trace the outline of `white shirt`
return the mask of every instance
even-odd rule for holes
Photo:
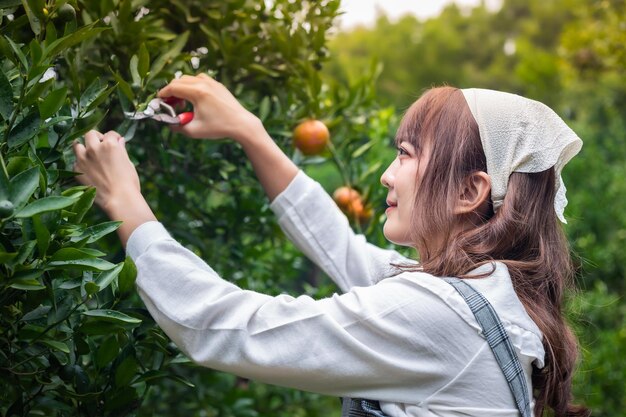
[[[409,261],[394,251],[381,249],[367,243],[363,236],[354,234],[346,219],[320,185],[301,172],[271,204],[283,229],[290,239],[327,273],[345,293],[317,301],[307,296],[280,295],[275,297],[241,289],[219,277],[206,263],[172,239],[159,222],[148,222],[137,228],[128,240],[127,251],[138,267],[137,285],[139,293],[156,321],[186,355],[201,365],[269,383],[336,396],[357,397],[379,400],[384,413],[390,416],[519,416],[514,399],[472,312],[454,288],[442,280],[426,273],[397,271],[389,264]],[[468,282],[488,299],[501,319],[525,370],[530,396],[532,363],[543,366],[544,353],[540,331],[528,315],[514,292],[505,264],[495,263],[495,270],[489,277]]]

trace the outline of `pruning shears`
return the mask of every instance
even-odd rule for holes
[[[124,114],[127,119],[134,120],[150,119],[161,122],[174,125],[184,125],[193,120],[194,114],[193,112],[185,112],[178,114],[174,108],[176,105],[183,102],[183,100],[175,97],[170,97],[163,99],[159,98],[155,98],[149,101],[145,110],[132,112],[124,112]]]

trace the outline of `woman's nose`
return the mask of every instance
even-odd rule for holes
[[[387,188],[392,188],[394,179],[394,171],[395,159],[387,168],[381,176],[380,180],[382,185]]]

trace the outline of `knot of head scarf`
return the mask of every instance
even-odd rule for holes
[[[555,112],[542,103],[513,94],[483,89],[463,89],[463,94],[478,125],[481,141],[486,158],[488,174],[491,180],[491,196],[495,211],[501,206],[506,193],[509,176],[514,172],[530,173],[541,172],[554,167],[557,180],[554,206],[558,218],[565,223],[564,209],[567,204],[566,189],[561,177],[562,167],[581,150],[582,144],[580,139]]]

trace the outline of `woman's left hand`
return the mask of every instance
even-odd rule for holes
[[[84,185],[94,186],[96,190],[96,202],[112,220],[122,221],[123,225],[117,230],[123,246],[134,229],[146,221],[157,220],[141,194],[138,174],[126,151],[124,138],[116,132],[110,131],[105,134],[92,130],[85,135],[85,145],[75,141],[73,146],[76,156],[75,171],[79,173],[77,180]]]
[[[74,147],[76,158],[74,170],[81,174],[76,178],[81,184],[95,186],[97,191],[96,203],[107,212],[107,206],[117,198],[122,198],[129,194],[140,194],[140,184],[137,172],[126,151],[124,138],[115,131],[110,131],[105,134],[92,130],[85,135],[85,145],[75,142]]]

